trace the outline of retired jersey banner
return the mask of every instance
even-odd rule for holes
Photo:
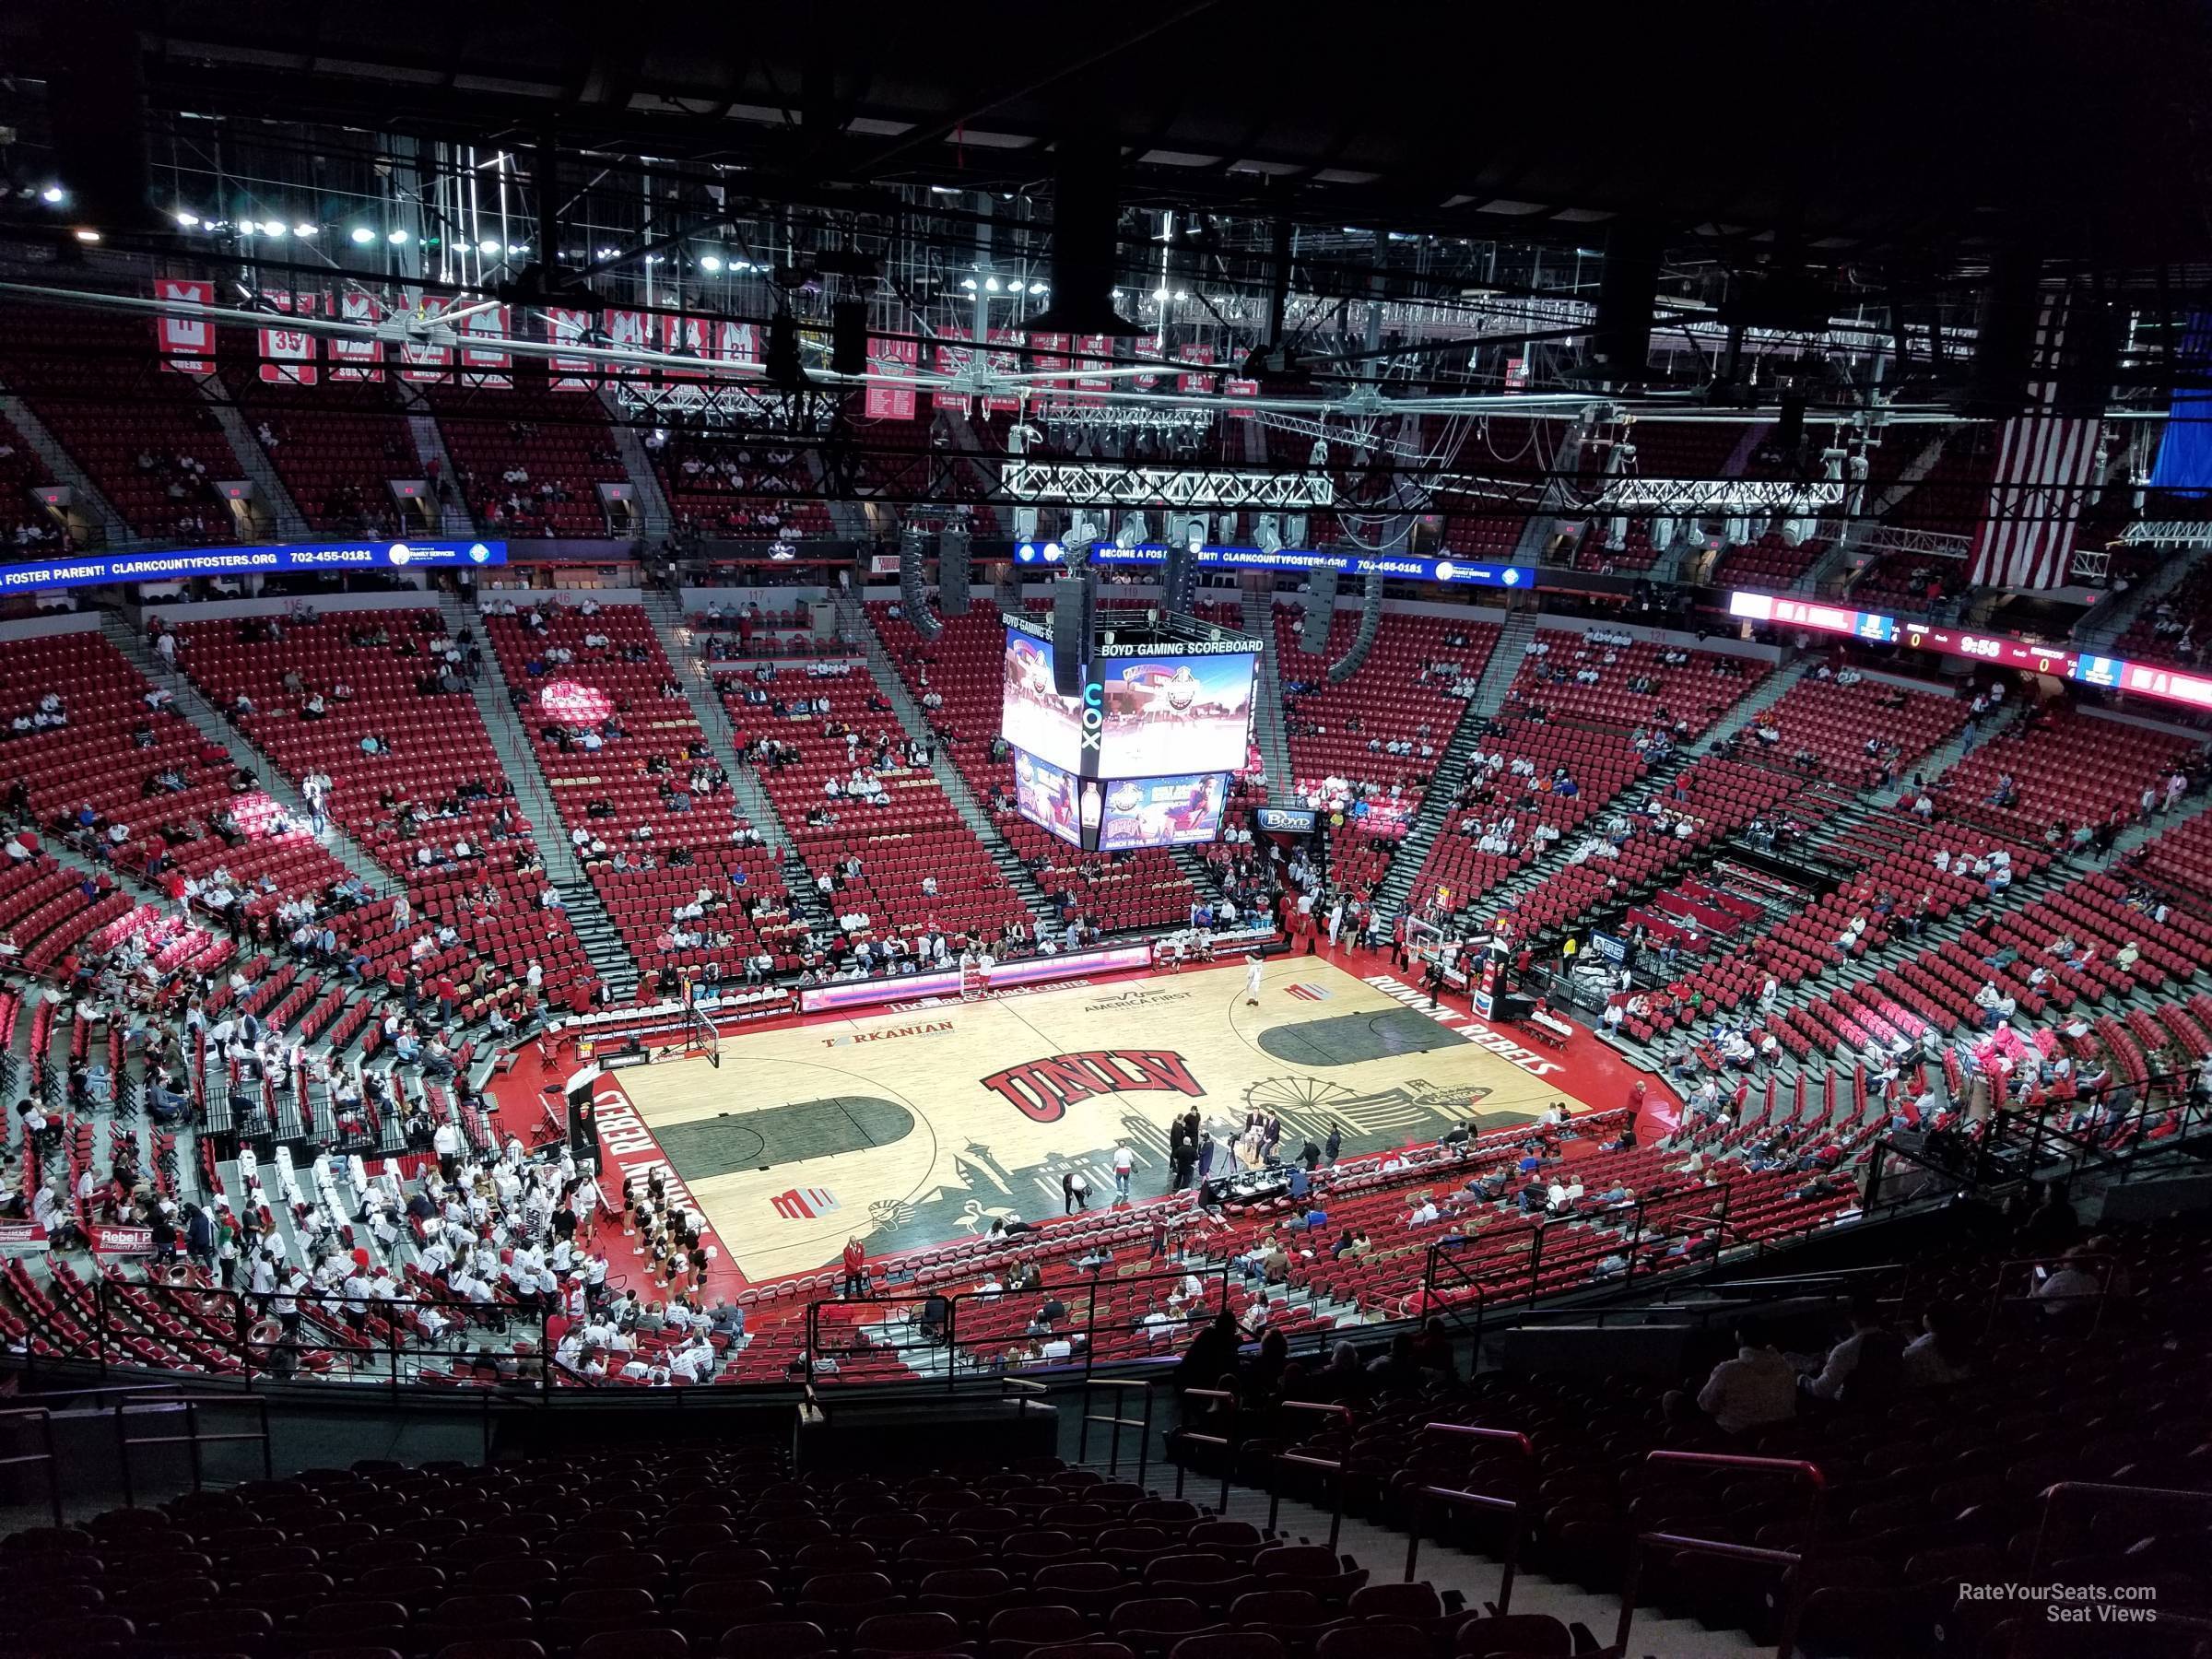
[[[335,382],[378,381],[383,377],[384,344],[381,339],[333,337],[327,343],[331,379]],[[345,291],[336,296],[336,314],[342,322],[370,327],[382,321],[385,312],[376,296],[363,291]]]
[[[259,331],[261,360],[258,376],[264,382],[311,385],[318,382],[317,353],[318,337],[305,331],[265,324]],[[321,294],[270,291],[262,296],[265,302],[286,313],[311,315],[319,314]]]
[[[508,334],[510,310],[504,305],[477,309],[462,320],[460,359],[467,383],[492,388],[512,387],[512,357],[508,351],[473,342],[481,339],[503,339]]]
[[[215,340],[213,324],[206,318],[161,316],[155,318],[157,343],[163,369],[197,375],[212,373]],[[213,283],[195,279],[157,278],[154,287],[157,299],[207,306],[214,302]]]
[[[918,400],[912,381],[919,359],[919,342],[912,339],[870,337],[868,365],[871,375],[904,383],[886,383],[880,379],[871,380],[865,390],[864,413],[870,418],[909,420],[916,418]]]
[[[713,322],[714,358],[724,364],[757,369],[761,362],[758,327],[754,324],[718,319]]]
[[[1256,397],[1260,390],[1259,382],[1248,379],[1230,378],[1224,382],[1224,394],[1230,397]],[[1253,406],[1232,404],[1225,411],[1230,418],[1249,418],[1256,412]]]
[[[659,317],[661,327],[661,350],[673,356],[707,359],[712,356],[713,320],[699,316],[664,314]],[[673,376],[697,378],[703,376],[705,371],[665,365],[661,372]]]
[[[554,347],[584,345],[593,329],[596,316],[590,310],[547,307],[543,317],[547,343]],[[547,358],[549,390],[589,393],[597,385],[597,365],[590,359],[555,354]]]
[[[973,367],[974,352],[970,346],[953,342],[965,342],[971,337],[965,329],[945,329],[940,332],[934,346],[934,359],[936,371],[941,375],[959,376],[970,374]],[[968,394],[947,390],[933,393],[933,407],[958,411],[964,416],[968,413],[972,400]]]
[[[445,383],[451,380],[452,347],[425,339],[411,339],[401,344],[402,379],[416,383]],[[450,305],[445,297],[425,294],[414,302],[411,315],[423,324],[433,324],[443,317]]]

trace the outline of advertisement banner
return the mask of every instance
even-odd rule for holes
[[[95,1223],[89,1230],[89,1246],[94,1254],[106,1256],[146,1255],[153,1251],[151,1228]]]
[[[213,324],[204,318],[161,316],[155,320],[157,345],[163,369],[197,375],[212,373],[215,343]],[[213,305],[214,284],[201,279],[158,278],[154,284],[156,299],[202,305]]]
[[[916,418],[918,400],[912,382],[919,361],[919,342],[915,340],[870,336],[867,366],[872,375],[887,377],[905,383],[886,383],[873,380],[865,389],[864,410],[868,418],[911,420]]]
[[[547,307],[543,314],[547,342],[554,347],[585,345],[595,323],[595,313],[586,309]],[[570,356],[553,355],[547,360],[549,390],[588,393],[597,385],[597,366],[592,359]]]
[[[332,337],[327,342],[331,379],[335,382],[371,382],[383,379],[384,342],[375,339]],[[336,298],[336,314],[341,321],[361,326],[371,326],[382,321],[385,312],[376,296],[360,290],[342,291]]]
[[[0,1253],[18,1253],[43,1251],[48,1247],[47,1234],[42,1225],[35,1220],[0,1222]]]
[[[1535,571],[1524,567],[1412,555],[1378,555],[1282,549],[1271,553],[1253,547],[1205,547],[1195,555],[1198,568],[1301,571],[1334,570],[1341,573],[1365,575],[1376,572],[1392,579],[1517,588],[1535,586]],[[1088,557],[1093,565],[1157,565],[1165,559],[1162,544],[1145,544],[1126,548],[1102,541],[1092,546]],[[1030,562],[1023,550],[1030,543],[1016,547],[1017,560]]]
[[[500,566],[508,562],[506,541],[394,542],[322,542],[88,557],[0,566],[0,593],[182,580],[205,576],[265,574],[284,571],[375,569],[397,570]]]
[[[305,331],[265,324],[259,331],[260,350],[259,379],[266,383],[316,384],[320,376],[317,365],[318,336]],[[319,315],[321,294],[266,291],[261,298],[280,312],[305,315]]]

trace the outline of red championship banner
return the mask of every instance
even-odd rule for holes
[[[384,343],[378,339],[333,337],[328,341],[329,374],[334,382],[378,381],[383,379]],[[357,290],[341,292],[336,298],[336,314],[342,322],[370,327],[382,321],[385,312],[375,295]]]
[[[268,383],[316,384],[319,379],[317,336],[305,331],[265,324],[259,331],[260,350],[259,379]],[[265,302],[286,313],[312,315],[320,313],[321,294],[266,291],[262,296]]]
[[[872,376],[886,377],[901,383],[886,383],[882,379],[872,379],[865,389],[864,411],[869,418],[911,420],[916,418],[918,400],[912,381],[919,360],[919,342],[912,339],[870,337],[867,364]]]
[[[1256,397],[1260,390],[1259,382],[1253,380],[1230,377],[1224,381],[1224,394],[1230,397]],[[1251,418],[1255,412],[1254,406],[1232,404],[1224,411],[1230,418]]]
[[[713,324],[712,319],[691,315],[662,314],[658,319],[661,325],[661,350],[672,356],[706,359],[712,356]],[[685,378],[701,378],[705,371],[669,366],[661,371],[667,375]]]
[[[155,319],[157,345],[165,370],[200,375],[213,372],[215,339],[212,323],[206,318],[160,316]],[[154,285],[156,299],[212,306],[214,300],[213,283],[195,279],[157,278]]]
[[[1175,361],[1201,365],[1212,365],[1215,360],[1214,347],[1209,344],[1189,343],[1177,347],[1172,355]],[[1177,376],[1177,390],[1182,394],[1209,394],[1215,390],[1215,377],[1209,373],[1182,372]]]
[[[42,1251],[48,1248],[48,1239],[45,1228],[36,1220],[0,1222],[0,1253],[13,1253]]]
[[[722,363],[757,370],[761,362],[759,329],[755,324],[716,319],[713,325],[714,358]]]
[[[555,347],[580,347],[585,344],[595,322],[595,312],[583,309],[547,307],[543,316],[547,343]],[[597,366],[591,359],[555,354],[548,358],[549,390],[589,393],[597,385]]]
[[[150,1253],[153,1248],[151,1229],[144,1227],[96,1224],[89,1229],[90,1250],[97,1255],[142,1255]]]
[[[1068,350],[1072,336],[1061,334],[1033,335],[1030,343],[1035,353],[1029,361],[1029,370],[1041,376],[1062,376],[1069,367]],[[1049,378],[1031,382],[1032,394],[1047,394],[1065,391],[1068,382],[1063,378]]]
[[[403,380],[419,383],[445,383],[451,380],[452,347],[425,339],[405,341],[399,348]],[[442,318],[450,304],[445,297],[424,294],[414,302],[411,314],[418,323],[429,326]]]
[[[1112,342],[1107,335],[1075,335],[1077,377],[1075,383],[1079,394],[1072,400],[1076,405],[1097,406],[1104,401],[1098,394],[1111,389],[1113,382],[1100,372],[1112,365]]]
[[[474,385],[502,389],[512,386],[512,356],[508,351],[472,342],[477,339],[503,339],[508,334],[510,309],[502,305],[478,309],[462,321],[460,359],[465,381]]]
[[[971,337],[965,329],[941,329],[934,346],[935,368],[939,374],[949,376],[968,375],[971,371],[974,358],[973,348],[964,343]],[[947,390],[933,393],[932,407],[953,410],[964,415],[969,412],[972,399],[968,394]]]
[[[992,329],[988,337],[993,345],[1008,347],[1004,350],[993,350],[986,354],[987,366],[994,374],[1011,376],[1019,374],[1024,367],[1020,352],[1026,338],[1021,332],[1009,329]],[[1018,413],[1022,400],[1018,394],[1008,392],[992,394],[983,399],[983,407],[986,414]]]

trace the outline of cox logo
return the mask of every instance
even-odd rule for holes
[[[1094,679],[1087,682],[1084,688],[1081,719],[1081,747],[1088,751],[1101,748],[1103,683]]]

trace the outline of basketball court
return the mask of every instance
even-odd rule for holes
[[[1167,1189],[1169,1122],[1194,1106],[1215,1137],[1242,1127],[1248,1110],[1279,1112],[1286,1156],[1341,1125],[1346,1154],[1431,1140],[1464,1121],[1478,1131],[1531,1120],[1558,1100],[1577,1111],[1618,1101],[1584,1101],[1568,1089],[1569,1067],[1489,1030],[1459,1007],[1436,1010],[1394,980],[1377,985],[1323,958],[1284,956],[1265,963],[1259,1007],[1245,1006],[1245,967],[1238,963],[965,1002],[949,999],[891,1006],[887,1011],[722,1038],[720,1069],[693,1059],[611,1073],[738,1269],[750,1280],[827,1265],[854,1232],[877,1253],[982,1234],[995,1217],[1041,1219],[1062,1212],[1062,1174],[1082,1168],[1097,1206],[1112,1201],[1112,1147],[1124,1135],[1137,1158],[1132,1196],[1154,1197]]]

